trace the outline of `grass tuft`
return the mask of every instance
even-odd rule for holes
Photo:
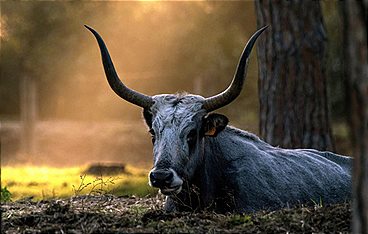
[[[11,197],[12,195],[10,191],[8,190],[6,186],[5,187],[1,187],[1,202],[6,202],[11,201]]]

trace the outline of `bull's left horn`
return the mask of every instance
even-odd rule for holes
[[[110,86],[116,94],[125,100],[129,102],[144,108],[148,109],[152,106],[154,102],[152,97],[140,93],[130,89],[122,83],[117,74],[107,48],[103,40],[99,34],[92,28],[86,25],[84,25],[87,29],[91,31],[95,37],[98,43],[101,53],[104,68],[107,79]]]
[[[259,36],[268,26],[265,26],[252,35],[245,48],[244,49],[239,62],[237,68],[235,75],[230,85],[227,89],[220,93],[214,96],[205,99],[203,107],[209,112],[225,106],[230,103],[238,97],[241,92],[246,75],[246,72],[248,63],[248,59],[254,44]]]

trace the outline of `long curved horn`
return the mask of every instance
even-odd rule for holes
[[[246,75],[246,73],[248,62],[248,58],[251,52],[252,48],[260,34],[269,26],[265,26],[257,31],[250,39],[244,49],[239,61],[235,75],[230,85],[227,89],[220,93],[214,96],[206,98],[203,107],[209,112],[220,108],[230,103],[239,96],[240,92],[241,92]]]
[[[127,87],[122,83],[117,74],[107,48],[103,40],[99,34],[92,28],[86,25],[84,25],[87,29],[91,31],[95,37],[98,43],[101,53],[104,68],[107,79],[110,86],[116,94],[125,100],[141,107],[149,109],[153,104],[154,102],[152,97],[137,92]]]

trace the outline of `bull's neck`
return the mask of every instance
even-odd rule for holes
[[[185,204],[184,209],[193,210],[207,208],[216,210],[220,212],[224,212],[228,210],[231,205],[227,205],[227,207],[218,207],[218,204],[226,204],[226,202],[217,200],[220,198],[223,199],[227,199],[228,194],[232,194],[227,188],[227,183],[225,173],[227,163],[225,162],[224,153],[218,138],[205,138],[203,142],[203,148],[198,156],[202,157],[191,181],[184,181],[183,190],[175,199],[177,204]]]

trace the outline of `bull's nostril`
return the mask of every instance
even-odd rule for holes
[[[170,186],[171,183],[173,179],[173,175],[172,171],[163,169],[158,169],[160,170],[151,171],[150,176],[149,174],[151,185],[155,187],[165,187]]]
[[[170,170],[166,178],[166,181],[171,183],[171,182],[173,178],[173,174]]]

